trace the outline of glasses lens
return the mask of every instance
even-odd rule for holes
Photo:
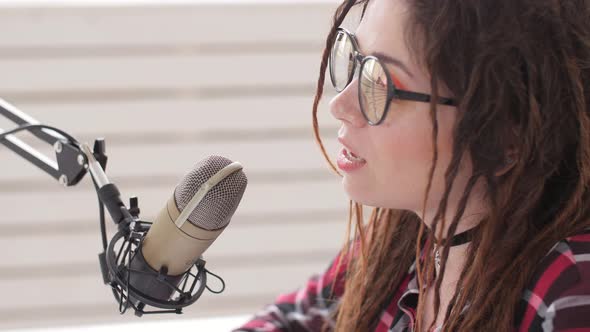
[[[353,73],[354,64],[353,53],[354,50],[351,38],[344,32],[340,31],[337,35],[336,39],[331,52],[330,61],[330,73],[333,85],[338,92],[342,91],[348,84]]]
[[[359,94],[359,98],[361,109],[370,123],[375,124],[379,122],[385,112],[387,102],[388,90],[388,78],[382,65],[375,58],[369,57],[363,62],[360,74]]]

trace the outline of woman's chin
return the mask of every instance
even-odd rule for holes
[[[342,182],[344,190],[348,197],[355,202],[365,205],[372,206],[373,201],[370,196],[374,194],[374,190],[371,190],[370,186],[367,186],[366,183],[364,184],[359,183],[351,179],[344,175]]]

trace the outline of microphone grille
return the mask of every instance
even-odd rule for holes
[[[239,204],[244,193],[247,183],[247,179],[243,171],[239,170],[231,174],[210,189],[201,201],[189,216],[188,221],[195,226],[208,230],[216,230],[227,226]],[[203,184],[222,169],[232,163],[229,159],[219,156],[210,156],[196,164],[193,170],[186,175],[177,186],[174,194],[177,207],[182,212],[192,198]]]

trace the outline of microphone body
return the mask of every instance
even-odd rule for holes
[[[181,215],[173,196],[168,200],[166,207],[161,210],[155,221],[146,236],[141,247],[141,251],[146,260],[151,267],[156,270],[160,270],[163,266],[167,266],[167,273],[173,276],[181,274],[187,271],[208,248],[223,231],[226,227],[216,230],[207,230],[194,225],[189,222],[185,223],[179,228],[174,222]]]
[[[159,272],[163,267],[167,280],[174,286],[179,284],[185,272],[189,270],[222,232],[226,228],[210,231],[198,227],[190,223],[185,223],[182,228],[177,227],[174,222],[181,214],[172,196],[160,212],[146,235],[135,257],[130,264],[131,269],[147,273],[130,273],[130,285],[143,293],[160,300],[168,300],[175,290],[153,277],[153,274]]]
[[[129,265],[129,286],[144,295],[159,301],[167,301],[172,297],[178,285],[203,254],[228,225],[245,191],[247,180],[240,163],[234,163],[223,157],[212,156],[197,165],[194,170],[187,174],[175,189],[174,193],[161,210],[140,243]],[[131,295],[132,300],[138,300]]]

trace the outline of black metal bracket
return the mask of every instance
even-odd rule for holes
[[[0,140],[0,144],[2,144],[39,168],[60,182],[63,186],[72,186],[78,183],[87,172],[87,159],[81,149],[62,135],[50,129],[44,128],[27,128],[26,130],[38,138],[53,146],[56,156],[55,161],[48,157],[13,135],[9,135],[4,139]],[[0,115],[4,116],[15,123],[20,126],[31,125],[38,125],[41,123],[0,98]],[[5,132],[0,127],[0,133]]]

